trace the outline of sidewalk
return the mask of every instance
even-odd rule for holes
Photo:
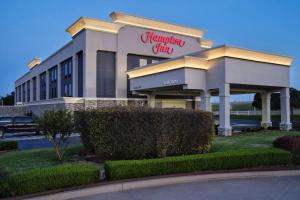
[[[89,188],[81,189],[72,191],[62,192],[54,194],[31,198],[29,199],[40,200],[46,199],[57,200],[83,198],[107,193],[118,192],[123,192],[138,189],[155,187],[162,186],[168,186],[178,184],[187,183],[200,182],[214,180],[227,180],[259,178],[274,177],[274,178],[281,177],[287,177],[300,176],[300,170],[285,170],[281,171],[264,171],[246,172],[224,173],[212,174],[192,175],[171,177],[161,178],[154,178],[146,180],[138,180],[118,182],[105,183],[102,185]]]

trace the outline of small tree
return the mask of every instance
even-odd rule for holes
[[[64,110],[60,110],[58,111],[48,111],[44,112],[42,116],[38,119],[38,122],[39,128],[41,132],[54,146],[58,159],[58,160],[62,161],[63,159],[64,154],[69,143],[69,137],[74,129],[74,119],[73,114],[69,111]]]

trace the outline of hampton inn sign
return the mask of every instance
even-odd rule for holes
[[[84,17],[81,17],[66,30],[71,36],[71,40],[61,48],[45,59],[34,58],[28,65],[30,70],[15,81],[15,103],[28,105],[34,114],[38,114],[47,109],[67,108],[72,109],[83,109],[87,107],[98,107],[117,104],[138,106],[191,108],[211,111],[211,96],[219,96],[219,133],[225,135],[231,135],[230,112],[230,94],[262,93],[262,127],[272,126],[270,114],[270,98],[272,92],[280,92],[281,98],[281,121],[280,126],[282,130],[289,130],[293,127],[290,121],[289,92],[289,75],[292,58],[285,56],[225,45],[213,47],[213,41],[205,39],[203,30],[172,24],[165,22],[139,17],[117,12],[111,14],[112,21],[106,21]]]
[[[148,43],[153,45],[152,48],[153,53],[156,54],[163,53],[172,54],[174,50],[173,45],[180,47],[182,47],[185,45],[185,41],[174,36],[167,36],[161,35],[153,31],[148,31],[146,32],[141,34],[141,41],[146,44]]]

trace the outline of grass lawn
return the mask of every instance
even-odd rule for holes
[[[37,150],[13,151],[0,154],[0,168],[5,167],[7,167],[10,172],[14,172],[27,170],[35,168],[38,168],[51,166],[61,164],[58,160],[55,153],[54,149],[39,149]],[[79,152],[81,147],[70,147],[65,154],[65,155],[64,159],[67,161],[73,158],[76,158]]]
[[[59,165],[60,163],[57,159],[54,149],[39,149],[37,150],[13,151],[0,154],[0,168],[6,167],[12,172],[24,171],[29,169],[45,167]],[[243,133],[242,134],[229,137],[216,137],[214,141],[210,152],[214,152],[230,150],[246,148],[259,147],[271,147],[274,139],[281,136],[289,134],[290,135],[300,135],[300,131],[289,132],[273,131],[263,131],[259,132]],[[78,156],[81,147],[70,147],[65,155],[65,162],[81,160]]]
[[[283,132],[281,131],[261,131],[259,132],[243,133],[229,137],[225,137],[217,136],[214,141],[211,149],[210,152],[216,152],[230,150],[247,148],[258,147],[271,147],[272,145],[273,140],[277,138],[278,137],[286,135],[299,135],[300,137],[300,131]]]

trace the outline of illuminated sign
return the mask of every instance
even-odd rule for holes
[[[146,44],[149,43],[149,44],[153,44],[152,49],[152,50],[154,54],[163,53],[172,54],[174,50],[173,46],[183,47],[185,45],[185,41],[174,36],[168,36],[160,35],[154,32],[150,31],[142,34],[141,35],[141,41]]]

